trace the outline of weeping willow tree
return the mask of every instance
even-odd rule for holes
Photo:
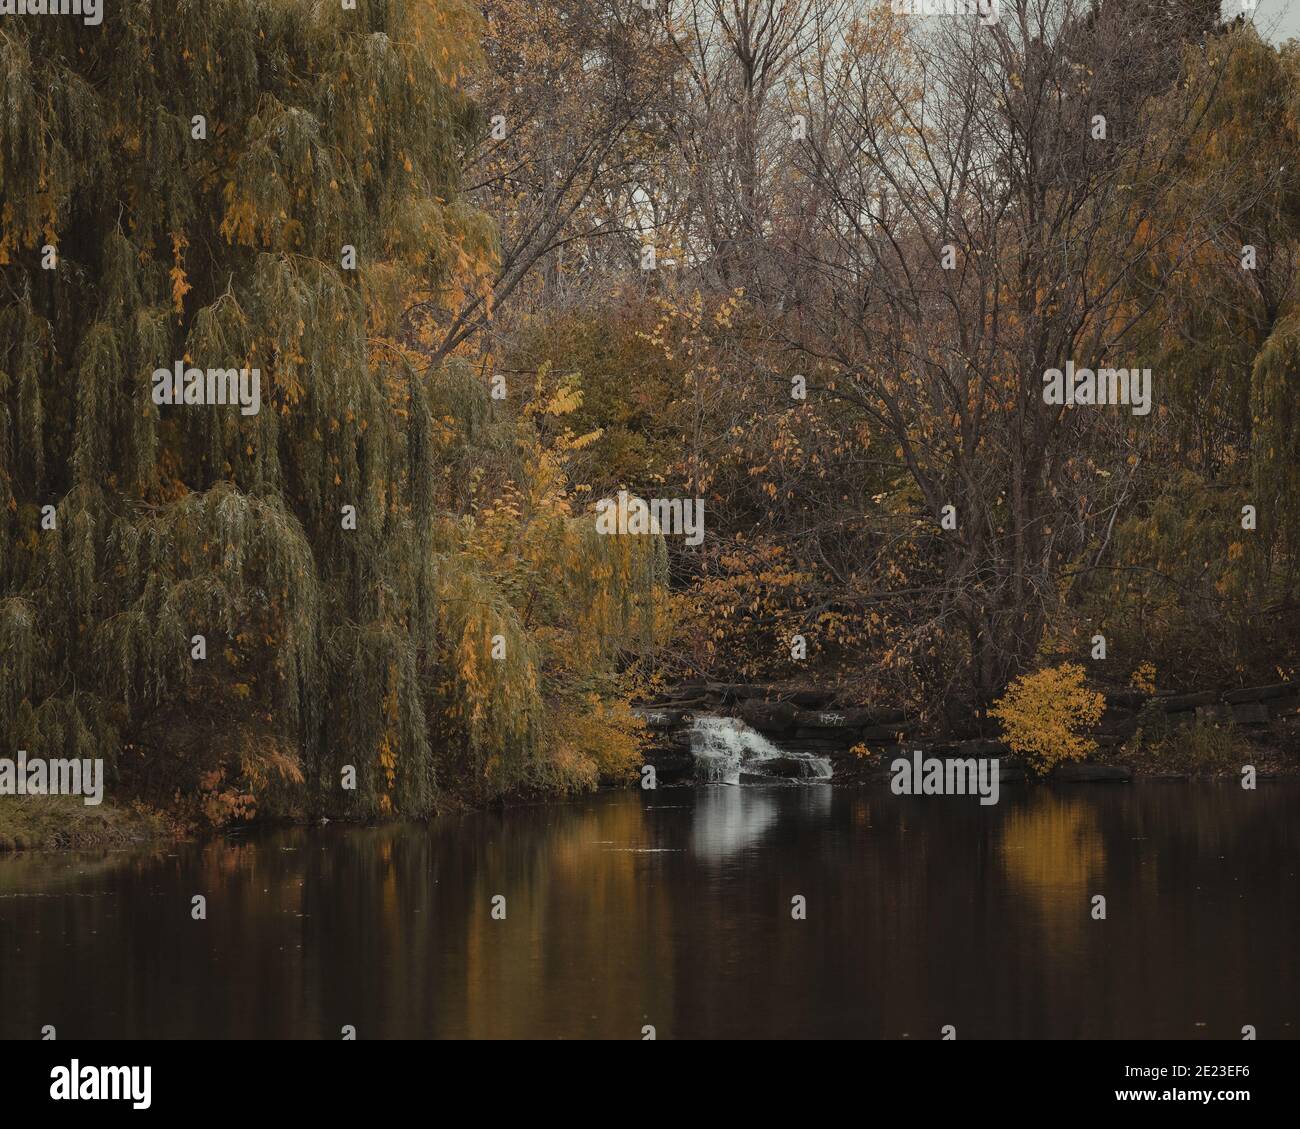
[[[1295,109],[1300,91],[1300,53],[1293,44],[1275,48],[1246,23],[1223,31],[1183,55],[1186,77],[1147,108],[1165,130],[1192,123],[1193,134],[1168,171],[1176,187],[1160,205],[1159,222],[1137,228],[1137,238],[1162,227],[1174,236],[1153,252],[1133,294],[1134,305],[1147,308],[1140,344],[1157,376],[1157,423],[1141,437],[1129,432],[1111,452],[1127,494],[1107,543],[1111,560],[1084,581],[1086,614],[1123,662],[1150,660],[1191,688],[1232,680],[1263,682],[1293,668],[1300,602],[1300,416],[1295,407],[1300,366],[1300,178],[1293,162],[1277,158],[1300,144]]]
[[[570,499],[563,456],[583,439],[549,426],[575,404],[576,387],[555,391],[547,420],[501,410],[464,360],[430,372],[423,360],[444,310],[487,288],[495,252],[493,225],[459,196],[459,156],[481,121],[461,90],[478,35],[477,14],[462,0],[303,0],[119,0],[96,29],[69,18],[7,18],[0,27],[0,639],[6,676],[0,692],[0,728],[11,751],[105,757],[122,792],[189,805],[218,821],[274,808],[361,816],[428,813],[453,794],[484,798],[523,788],[575,788],[626,766],[608,750],[627,749],[632,724],[616,703],[615,673],[649,639],[663,547],[649,538],[599,537]],[[260,407],[157,401],[153,373],[181,367],[258,373]]]

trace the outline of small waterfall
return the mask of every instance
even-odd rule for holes
[[[830,759],[801,752],[782,750],[739,719],[726,717],[696,717],[690,730],[691,750],[695,759],[696,776],[701,780],[718,783],[740,784],[742,775],[806,781],[829,781],[832,775]]]

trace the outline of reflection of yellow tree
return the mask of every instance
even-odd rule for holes
[[[659,846],[639,802],[606,803],[580,813],[565,807],[540,848],[531,836],[495,842],[479,871],[481,878],[467,928],[465,1036],[472,1038],[519,1038],[579,1035],[639,1039],[643,1022],[670,1030],[672,1017],[666,1010],[672,999],[671,918],[663,884],[643,881],[648,860],[658,857],[644,852]],[[508,918],[504,923],[489,918],[490,897],[497,893],[507,894]],[[505,884],[487,875],[510,875]]]
[[[1081,927],[1088,919],[1089,899],[1104,867],[1105,855],[1093,807],[1082,798],[1047,794],[1038,796],[1033,805],[1011,812],[1004,825],[1000,850],[1008,878],[1017,893],[1036,903],[1042,912],[1047,931],[1055,936]]]

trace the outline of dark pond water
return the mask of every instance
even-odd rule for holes
[[[810,786],[661,788],[378,829],[333,828],[247,835],[149,853],[39,854],[0,857],[0,1037],[35,1038],[51,1024],[60,1038],[337,1037],[349,1023],[361,1037],[641,1038],[647,1024],[661,1037],[867,1037],[933,1039],[950,1023],[960,1038],[1239,1038],[1246,1023],[1267,1039],[1300,1035],[1300,787],[1150,784],[1004,790],[995,808],[962,797],[896,798],[887,789]],[[207,897],[207,920],[191,919],[192,895]],[[1106,896],[1107,920],[1092,920],[1091,897]],[[806,898],[807,920],[791,919],[794,896]],[[506,920],[492,919],[493,896],[505,895]]]

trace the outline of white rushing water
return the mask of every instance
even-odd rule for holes
[[[741,775],[770,776],[773,780],[793,778],[787,774],[770,774],[765,769],[765,763],[778,759],[798,762],[798,781],[830,781],[832,773],[830,758],[813,756],[807,753],[782,750],[739,719],[726,717],[696,717],[690,732],[691,749],[695,759],[696,774],[699,779],[715,783],[739,784]]]

